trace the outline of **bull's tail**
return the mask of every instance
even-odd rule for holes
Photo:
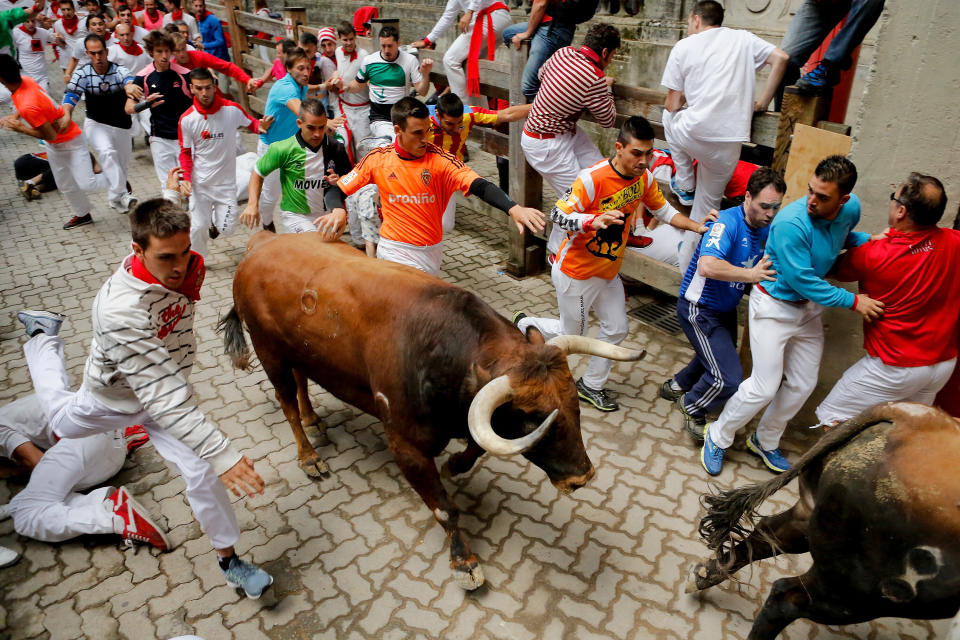
[[[745,539],[753,528],[757,517],[756,511],[764,501],[799,475],[812,463],[839,448],[865,429],[873,425],[890,419],[887,404],[882,404],[861,413],[823,436],[814,446],[810,448],[792,468],[765,483],[738,488],[704,496],[703,503],[708,511],[699,524],[698,532],[709,548],[715,550],[720,566],[733,557],[730,551],[735,544]]]
[[[217,332],[223,335],[225,353],[230,356],[234,367],[245,371],[251,369],[251,353],[244,334],[241,318],[234,305],[226,315],[220,319],[217,326]]]

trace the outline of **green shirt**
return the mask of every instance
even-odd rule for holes
[[[256,172],[264,178],[274,171],[279,170],[282,195],[280,206],[283,211],[306,215],[319,214],[325,212],[324,193],[332,187],[325,178],[330,168],[338,175],[344,175],[350,171],[350,163],[343,145],[327,137],[317,149],[311,148],[303,139],[299,131],[295,135],[289,138],[270,144],[267,151],[256,163]]]
[[[12,29],[19,24],[24,22],[29,18],[23,8],[13,8],[0,13],[0,53],[6,53],[17,59],[16,47],[13,46]]]

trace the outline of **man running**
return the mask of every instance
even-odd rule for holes
[[[128,192],[128,170],[132,148],[131,141],[132,118],[124,109],[128,96],[124,86],[133,83],[134,77],[128,69],[109,61],[104,41],[99,35],[89,34],[84,40],[87,54],[91,61],[76,70],[66,88],[63,104],[66,117],[72,117],[73,111],[81,98],[86,98],[86,113],[84,132],[97,156],[109,183],[108,200],[110,207],[125,214],[137,204],[137,199]]]
[[[55,39],[51,32],[37,25],[35,15],[13,30],[13,38],[18,59],[23,72],[35,80],[45,92],[50,93],[49,82],[49,77],[45,55],[45,47],[52,44]]]
[[[192,249],[205,257],[207,236],[231,235],[235,227],[237,203],[235,136],[238,127],[247,127],[253,134],[268,130],[272,121],[270,115],[261,120],[253,119],[237,104],[225,99],[218,93],[213,76],[207,68],[199,67],[189,73],[190,89],[194,97],[193,106],[184,113],[179,122],[180,165],[184,177],[180,187],[182,194],[190,198],[191,232]]]
[[[355,168],[339,180],[338,185],[345,194],[350,195],[369,183],[376,183],[380,193],[383,221],[376,257],[408,265],[434,275],[439,272],[442,259],[442,217],[445,206],[454,191],[475,195],[488,204],[509,214],[522,234],[525,227],[534,232],[543,230],[544,216],[540,211],[516,204],[505,193],[458,160],[429,142],[430,128],[429,112],[423,103],[411,96],[399,100],[390,110],[396,137],[394,145],[378,147],[365,156]]]
[[[353,26],[347,21],[341,21],[336,29],[342,44],[335,51],[336,71],[328,84],[330,90],[334,95],[335,112],[344,117],[346,122],[337,130],[337,135],[347,149],[352,161],[357,161],[357,144],[370,135],[370,108],[368,92],[362,91],[350,93],[342,91],[345,77],[349,81],[356,76],[363,61],[369,54],[366,50],[357,47],[356,32]]]

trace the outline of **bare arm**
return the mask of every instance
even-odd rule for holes
[[[680,91],[669,89],[665,103],[665,109],[670,112],[673,113],[679,110],[685,102],[685,95]]]
[[[343,90],[343,92],[348,93],[355,93],[367,90],[368,83],[364,82],[359,82],[354,78]]]
[[[433,64],[433,60],[427,57],[421,64],[421,73],[422,77],[415,87],[418,95],[423,97],[427,96],[430,85],[430,75]]]
[[[34,128],[21,121],[16,114],[11,114],[0,121],[0,126],[7,129],[35,138],[50,141],[56,139],[57,133],[53,125],[48,122],[44,122],[39,128]]]
[[[17,447],[12,453],[14,460],[24,465],[29,469],[33,469],[39,462],[43,455],[43,451],[30,442],[27,442]]]
[[[772,263],[765,254],[752,268],[737,267],[726,261],[713,256],[701,256],[698,262],[698,272],[706,278],[728,282],[756,283],[775,280],[776,271],[772,269]]]
[[[247,205],[239,219],[241,223],[251,228],[260,222],[259,200],[264,180],[255,170],[252,171],[248,189],[248,201]]]
[[[531,104],[515,105],[509,107],[498,111],[497,113],[498,119],[498,123],[506,123],[520,120],[527,117],[532,106],[532,102]]]
[[[775,48],[768,57],[765,63],[771,66],[771,69],[760,98],[754,103],[754,111],[766,111],[782,79],[789,60],[789,55],[783,50],[779,48]]]
[[[301,103],[299,99],[294,98],[286,101],[286,107],[297,116],[299,117],[299,114]]]
[[[519,50],[523,41],[530,39],[540,25],[546,13],[546,9],[548,4],[548,0],[534,0],[532,6],[526,31],[517,34],[512,38],[511,43],[515,49]]]

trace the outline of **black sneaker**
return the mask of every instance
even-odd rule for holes
[[[519,323],[523,318],[529,317],[524,312],[518,311],[512,316],[511,321],[515,326],[519,327]]]
[[[681,414],[682,418],[683,427],[692,438],[697,442],[703,442],[704,438],[704,431],[706,424],[705,416],[696,416],[688,412],[684,405],[683,392],[676,399],[676,405]]]
[[[88,213],[82,216],[75,216],[71,218],[68,222],[63,225],[63,229],[67,230],[84,225],[91,224],[93,221],[91,214]]]
[[[221,234],[215,225],[211,225],[208,230],[208,234],[210,239],[215,239]]]
[[[662,383],[659,389],[659,393],[658,394],[660,398],[673,402],[683,395],[684,391],[675,391],[671,385],[673,379],[671,378]]]
[[[592,389],[584,385],[581,377],[577,382],[576,386],[579,398],[591,404],[600,411],[609,412],[615,411],[619,409],[618,403],[607,395],[607,391],[603,389],[598,390]]]

